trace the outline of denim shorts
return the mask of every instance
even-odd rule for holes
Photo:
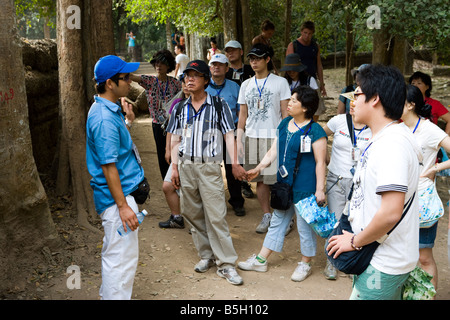
[[[436,237],[437,232],[438,220],[435,224],[428,228],[420,228],[419,235],[419,249],[429,248],[433,248]]]

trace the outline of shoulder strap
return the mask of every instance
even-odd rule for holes
[[[347,124],[348,128],[350,137],[351,138],[352,146],[354,146],[355,142],[355,137],[353,128],[352,117],[349,113],[346,114]]]
[[[412,204],[413,200],[415,196],[415,191],[408,201],[404,206],[403,214],[402,215],[400,219],[395,225],[387,234],[388,235],[398,226],[405,216],[409,210]]]

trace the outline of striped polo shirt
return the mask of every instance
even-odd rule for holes
[[[196,113],[191,103],[191,98],[177,104],[172,112],[166,132],[181,136],[181,142],[179,146],[179,153],[180,161],[189,160],[196,162],[202,161],[205,162],[221,162],[223,158],[222,154],[224,150],[223,141],[223,135],[235,128],[232,114],[228,105],[223,98],[219,98],[218,103],[222,103],[221,116],[216,112],[216,108],[213,104],[213,99],[218,99],[218,97],[213,97],[208,93],[205,101]]]

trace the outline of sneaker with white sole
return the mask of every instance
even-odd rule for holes
[[[257,226],[256,231],[258,233],[266,233],[270,225],[270,221],[272,217],[272,214],[270,213],[265,213],[259,225]]]
[[[217,275],[218,275],[223,278],[224,278],[230,283],[234,285],[239,285],[243,284],[243,280],[239,275],[234,267],[230,267],[228,268],[218,269],[217,271]]]
[[[247,271],[267,272],[267,266],[268,264],[266,260],[264,263],[259,262],[256,257],[256,254],[253,254],[253,255],[243,262],[239,262],[238,264],[238,268]]]
[[[331,280],[336,280],[337,276],[337,271],[335,267],[331,264],[329,260],[327,260],[326,266],[323,272],[325,276],[326,279]]]
[[[194,269],[196,272],[203,273],[209,270],[209,268],[215,265],[215,261],[212,259],[202,259],[195,265]]]
[[[311,273],[311,268],[310,264],[303,262],[299,262],[298,265],[295,270],[291,277],[291,280],[294,281],[299,282],[305,280]]]

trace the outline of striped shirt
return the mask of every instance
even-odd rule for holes
[[[169,121],[167,132],[181,136],[181,142],[179,146],[180,161],[187,160],[209,162],[218,162],[222,161],[224,148],[223,143],[223,135],[235,129],[232,113],[228,105],[223,98],[219,98],[222,105],[221,115],[219,116],[213,104],[213,99],[218,99],[208,94],[205,101],[196,113],[191,103],[191,97],[175,106]]]

